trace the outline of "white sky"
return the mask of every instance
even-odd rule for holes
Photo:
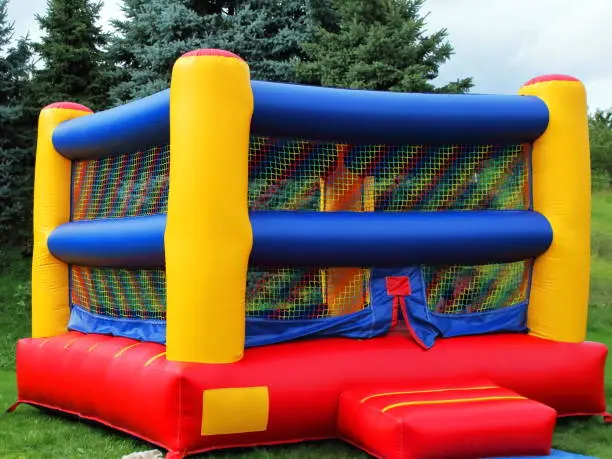
[[[447,27],[450,40],[455,49],[455,54],[449,63],[441,68],[439,81],[445,82],[464,76],[474,76],[474,92],[489,93],[515,93],[524,82],[535,76],[550,73],[566,73],[580,78],[587,87],[590,109],[612,107],[612,27],[609,23],[612,18],[612,0],[427,0],[423,12],[429,12],[428,23],[431,30]],[[46,0],[9,0],[9,15],[15,23],[17,37],[29,33],[32,38],[40,36],[33,14],[44,12]],[[119,0],[104,0],[102,19],[104,23],[120,14]]]

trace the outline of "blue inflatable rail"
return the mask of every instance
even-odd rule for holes
[[[549,119],[548,108],[541,99],[531,96],[505,95],[456,95],[399,93],[341,89],[252,81],[255,105],[251,126],[251,135],[287,138],[301,138],[313,140],[359,144],[447,144],[454,143],[503,144],[530,142],[540,136],[547,127]],[[169,89],[151,96],[88,116],[66,121],[56,128],[53,137],[54,147],[66,157],[74,160],[91,159],[133,152],[169,142]]]
[[[422,212],[408,213],[306,212],[263,211],[250,213],[254,240],[250,261],[252,265],[263,267],[290,266],[294,267],[305,266],[388,267],[424,264],[480,264],[518,261],[538,256],[550,246],[553,235],[551,226],[544,216],[532,211]],[[162,267],[164,263],[164,235],[166,215],[72,222],[60,226],[53,231],[48,240],[48,248],[54,256],[68,263],[77,265],[134,268]]]

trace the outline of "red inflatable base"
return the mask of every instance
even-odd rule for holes
[[[371,340],[319,339],[248,349],[240,362],[227,365],[206,365],[170,362],[165,359],[164,346],[121,338],[72,332],[50,339],[24,339],[19,342],[17,354],[19,402],[52,408],[97,421],[134,435],[171,451],[173,457],[220,448],[282,443],[312,439],[341,438],[338,423],[339,398],[343,392],[359,387],[430,386],[441,381],[461,384],[482,378],[555,409],[559,415],[599,415],[605,412],[604,367],[607,351],[604,345],[589,342],[578,344],[556,343],[525,335],[491,335],[441,340],[429,351],[422,350],[401,331]]]

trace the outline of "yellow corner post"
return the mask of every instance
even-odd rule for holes
[[[44,108],[39,115],[34,188],[32,283],[32,337],[50,337],[58,335],[66,331],[69,317],[69,290],[68,265],[52,256],[47,246],[48,235],[59,225],[68,222],[70,218],[71,161],[57,152],[52,142],[52,136],[56,126],[65,121],[93,113],[86,107],[75,103],[62,102],[52,104]]]
[[[230,363],[240,360],[243,354],[245,335],[245,301],[247,268],[252,242],[252,233],[248,213],[248,150],[253,101],[248,65],[235,54],[219,50],[198,50],[186,54],[177,61],[173,70],[170,94],[170,183],[165,241],[167,288],[167,360],[203,363]]]
[[[557,341],[580,342],[585,339],[588,311],[590,256],[590,163],[586,93],[583,84],[575,78],[562,75],[552,75],[531,80],[521,88],[520,94],[540,97],[549,108],[549,125],[543,135],[535,141],[532,154],[533,208],[548,218],[553,230],[553,242],[548,251],[537,259],[534,266],[528,316],[528,326],[532,335]]]

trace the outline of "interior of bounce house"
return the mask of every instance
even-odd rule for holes
[[[248,63],[226,50],[197,50],[176,60],[169,90],[98,113],[76,103],[58,102],[40,112],[35,175],[32,336],[17,343],[18,401],[90,419],[158,445],[173,459],[211,450],[341,438],[376,457],[388,459],[463,459],[550,455],[556,419],[569,416],[606,416],[604,385],[605,345],[586,341],[589,290],[590,174],[586,95],[582,82],[567,75],[548,75],[528,81],[516,95],[412,94],[315,87],[250,80]]]

